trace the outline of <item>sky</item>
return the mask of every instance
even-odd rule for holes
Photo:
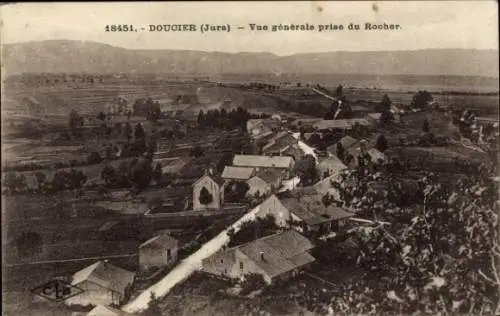
[[[498,49],[498,5],[496,1],[358,1],[354,2],[338,1],[246,2],[157,2],[59,3],[26,3],[4,5],[0,8],[2,21],[1,38],[2,43],[9,43],[39,40],[64,39],[94,41],[131,49],[159,49],[237,52],[269,52],[279,55],[314,52],[408,50],[435,48],[457,48]],[[249,23],[272,25],[308,24],[316,26],[314,31],[250,31]],[[149,24],[196,24],[196,32],[149,32]],[[346,25],[350,23],[361,24],[361,30],[324,31],[318,33],[318,25]],[[364,23],[382,24],[400,24],[400,30],[376,31],[364,30]],[[132,24],[138,32],[105,32],[105,26],[114,24]],[[200,32],[200,24],[221,25],[231,25],[231,32]],[[237,26],[245,27],[240,31]]]

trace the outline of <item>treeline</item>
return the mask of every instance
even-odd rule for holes
[[[82,74],[24,74],[18,75],[9,76],[6,81],[6,84],[10,85],[13,84],[19,84],[28,86],[33,85],[50,84],[73,83],[103,83],[107,79],[111,78],[111,76],[96,75]]]
[[[29,190],[37,190],[40,192],[54,192],[67,189],[80,189],[87,182],[88,178],[81,170],[75,169],[68,170],[58,170],[50,180],[43,172],[36,172],[34,175],[36,182],[37,188],[29,188],[27,184],[26,177],[24,174],[11,172],[6,173],[3,180],[3,192],[8,194],[19,193]]]
[[[435,95],[447,95],[466,96],[499,96],[499,92],[471,92],[451,91],[438,91],[436,92],[431,92]]]
[[[227,110],[223,109],[208,110],[207,113],[200,109],[197,119],[197,126],[199,129],[214,128],[219,128],[223,129],[230,130],[237,128],[246,129],[246,124],[249,119],[267,118],[271,117],[268,115],[263,113],[261,114],[253,114],[241,107],[236,108],[228,112]]]

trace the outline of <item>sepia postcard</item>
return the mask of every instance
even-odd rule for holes
[[[82,2],[8,3],[0,6],[1,30],[2,314],[10,316],[133,316],[408,315],[500,315],[499,66],[498,1],[180,1],[176,2]]]

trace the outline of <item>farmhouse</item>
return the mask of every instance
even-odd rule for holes
[[[336,143],[326,148],[329,155],[336,156],[337,154],[337,149],[339,145],[340,144],[344,150],[345,151],[349,150],[349,149],[359,145],[360,141],[361,140],[359,140],[348,135],[342,138]]]
[[[281,186],[283,178],[283,173],[275,169],[266,169],[261,171],[247,181],[248,186],[249,184],[249,189],[247,192],[247,196],[266,195],[276,190]]]
[[[319,118],[300,118],[296,120],[295,120],[290,124],[293,128],[297,129],[301,128],[312,129],[315,123],[316,123],[323,120]]]
[[[255,169],[253,168],[245,167],[225,166],[221,176],[224,180],[228,181],[229,180],[245,181],[251,178],[255,173]]]
[[[345,224],[345,220],[354,215],[341,208],[330,205],[331,206],[325,207],[322,201],[323,195],[318,194],[299,195],[295,197],[288,197],[279,199],[274,195],[272,195],[259,205],[259,210],[255,217],[264,218],[269,214],[273,215],[278,226],[285,227],[289,227],[292,221],[298,223],[297,230],[308,232],[312,232],[325,233],[332,230],[340,230]]]
[[[79,271],[73,275],[71,285],[75,286],[84,291],[80,294],[70,298],[65,302],[69,305],[114,305],[118,305],[124,301],[133,282],[135,277],[135,273],[126,270],[113,265],[105,261],[99,261]]]
[[[173,264],[177,261],[177,257],[178,247],[179,242],[175,239],[167,234],[161,234],[150,239],[143,243],[139,247],[139,264],[140,268],[145,270],[150,268],[157,267],[168,266]]]
[[[287,231],[258,239],[249,243],[232,248],[225,251],[219,252],[208,258],[203,260],[203,270],[209,273],[234,279],[244,279],[245,275],[253,273],[262,275],[266,283],[270,284],[293,277],[315,260],[308,252],[315,246],[309,240],[294,230],[287,230]]]
[[[268,155],[281,155],[283,151],[287,149],[292,146],[298,146],[298,140],[294,137],[288,132],[280,132],[270,139],[270,140],[262,149],[262,153]]]
[[[193,210],[221,209],[224,201],[224,179],[214,175],[212,171],[206,171],[204,175],[193,184]]]
[[[323,195],[318,194],[316,195],[308,195],[286,198],[281,200],[284,207],[288,209],[290,213],[294,215],[293,220],[298,222],[303,231],[310,232],[326,233],[332,231],[339,231],[345,226],[347,218],[354,216],[354,214],[343,209],[332,205],[325,207],[322,200]]]
[[[320,193],[323,197],[326,194],[328,194],[337,200],[340,199],[340,195],[337,189],[333,187],[333,183],[334,181],[338,181],[342,178],[340,178],[341,173],[337,173],[329,176],[320,181],[319,181],[311,187],[315,190],[316,194]]]
[[[320,161],[317,166],[321,179],[323,179],[326,177],[337,174],[343,170],[347,169],[347,167],[340,159],[335,156],[330,156]]]
[[[247,121],[247,130],[248,134],[250,134],[252,138],[258,136],[262,134],[279,130],[281,126],[279,121],[272,119],[251,119]]]
[[[285,179],[289,178],[294,165],[294,159],[289,156],[276,156],[250,155],[235,155],[233,159],[233,166],[248,167],[256,168],[258,172],[263,169],[277,169],[285,172]]]

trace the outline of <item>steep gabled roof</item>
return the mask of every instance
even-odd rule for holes
[[[322,195],[318,194],[319,195],[312,195],[302,196],[300,200],[294,197],[282,199],[281,202],[287,209],[302,220],[309,225],[315,225],[352,216],[355,215],[340,208],[332,206],[325,207],[322,201]]]
[[[233,161],[234,166],[252,167],[275,168],[289,168],[293,162],[293,158],[288,156],[277,156],[269,157],[271,156],[253,155],[235,155]]]
[[[361,141],[348,135],[340,139],[340,142],[343,148],[346,149],[350,148],[356,145]]]
[[[226,166],[225,167],[221,176],[222,178],[227,179],[247,180],[254,174],[255,170],[254,168],[248,167]]]
[[[87,281],[97,284],[107,289],[123,294],[128,285],[132,283],[136,274],[103,261],[99,261],[75,273],[72,280],[72,285],[76,285],[82,282]]]
[[[324,168],[333,169],[337,172],[347,169],[347,166],[338,158],[334,156],[332,156],[324,159],[319,162],[318,167],[319,169]]]
[[[239,246],[237,250],[244,254],[255,264],[261,268],[268,276],[273,277],[277,276],[300,267],[316,260],[306,252],[315,247],[310,241],[295,230],[287,230],[287,231],[255,240],[255,241]]]
[[[220,186],[222,186],[225,182],[226,181],[222,178],[218,176],[211,174],[207,174],[209,173],[205,174],[193,183],[192,186],[194,186],[199,182],[206,177],[208,177],[213,181]]]
[[[178,245],[178,241],[174,238],[170,236],[167,234],[162,234],[154,237],[146,241],[139,246],[139,248],[146,248],[144,247],[159,249],[170,249]]]
[[[266,169],[261,171],[256,174],[256,177],[258,177],[265,181],[267,183],[273,183],[277,181],[282,175],[282,172],[278,170],[274,169]]]

